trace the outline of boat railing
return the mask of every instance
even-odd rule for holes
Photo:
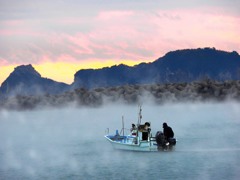
[[[124,137],[125,133],[124,134],[125,130],[130,132],[130,129],[126,128],[122,128],[120,132],[120,135],[123,135]]]
[[[108,135],[109,133],[109,128],[108,128],[105,130],[105,134]]]

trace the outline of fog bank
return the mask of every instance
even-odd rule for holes
[[[143,178],[158,179],[162,177],[167,180],[171,174],[172,179],[218,179],[224,177],[224,179],[237,179],[239,176],[240,159],[239,155],[240,149],[239,133],[240,129],[240,103],[227,101],[220,103],[181,103],[173,104],[153,105],[145,103],[142,106],[143,123],[147,121],[151,123],[152,135],[162,129],[162,123],[167,122],[173,129],[176,137],[178,141],[174,151],[169,153],[160,152],[156,153],[127,153],[115,151],[107,140],[103,137],[107,128],[109,128],[110,133],[115,133],[115,129],[121,130],[122,126],[122,117],[124,118],[125,126],[125,133],[128,133],[132,123],[137,123],[138,113],[138,105],[114,104],[105,105],[98,108],[89,108],[85,107],[79,108],[44,109],[40,110],[24,111],[10,111],[4,110],[0,111],[0,177],[4,179],[40,179],[44,178],[51,179],[123,179]],[[128,170],[134,173],[124,173]]]
[[[111,103],[135,104],[136,105],[145,102],[156,104],[187,102],[222,102],[227,100],[231,100],[240,101],[240,81],[232,81],[218,82],[207,79],[201,82],[183,83],[160,84],[148,85],[129,85],[114,87],[106,87],[88,90],[83,88],[77,89],[73,91],[68,91],[63,94],[59,95],[30,96],[26,96],[18,95],[14,97],[6,98],[2,98],[0,105],[0,109],[16,109],[20,110],[41,108],[58,107],[66,107],[72,105],[79,107],[99,107],[106,104]]]

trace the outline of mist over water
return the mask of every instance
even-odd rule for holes
[[[0,179],[119,179],[229,179],[240,179],[240,107],[240,103],[234,102],[226,102],[224,103],[188,103],[168,104],[156,106],[149,103],[142,106],[143,123],[150,120],[153,134],[162,129],[162,123],[167,122],[173,129],[176,137],[178,141],[174,151],[170,152],[162,152],[148,153],[116,151],[112,147],[103,137],[107,128],[114,134],[116,129],[121,130],[122,124],[122,115],[124,118],[125,128],[129,129],[132,123],[137,123],[138,113],[138,106],[110,104],[97,108],[68,108],[19,112],[17,111],[0,111]],[[125,133],[130,132],[126,130]]]

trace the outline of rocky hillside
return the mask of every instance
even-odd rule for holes
[[[207,79],[201,82],[183,83],[169,83],[163,84],[141,85],[127,85],[114,87],[104,88],[98,88],[90,90],[82,88],[71,91],[65,92],[64,94],[54,95],[32,96],[20,96],[12,97],[0,102],[0,109],[14,109],[21,110],[38,108],[59,107],[80,106],[97,107],[107,103],[115,103],[136,104],[141,103],[152,102],[158,104],[162,104],[170,102],[193,102],[212,101],[216,102],[228,100],[240,101],[240,81],[232,81],[218,82]]]

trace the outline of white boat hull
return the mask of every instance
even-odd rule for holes
[[[112,145],[114,149],[122,150],[135,151],[148,151],[146,152],[153,151],[158,151],[158,147],[156,143],[156,141],[152,141],[148,140],[144,141],[139,141],[139,139],[135,139],[138,137],[128,136],[121,136],[121,138],[116,140],[115,138],[114,140],[114,136],[112,136],[106,135],[105,137]]]

